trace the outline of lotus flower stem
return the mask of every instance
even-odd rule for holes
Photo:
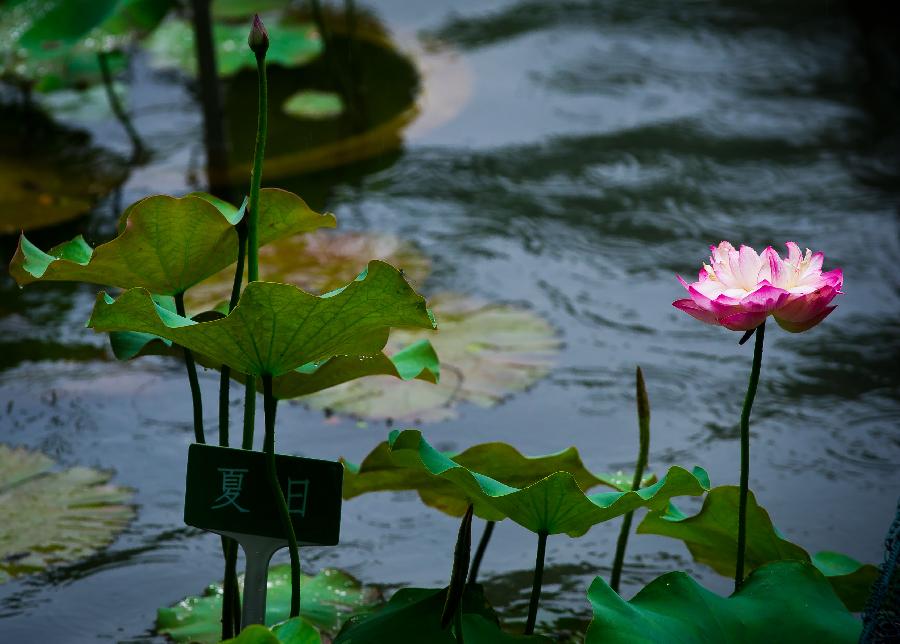
[[[192,399],[193,413],[193,421],[195,437],[195,442],[203,444],[205,440],[203,420],[202,398],[194,358],[192,352],[186,348],[183,348],[184,360],[186,367]],[[174,297],[177,314],[182,317],[186,317],[183,292],[175,295]]]
[[[644,471],[647,466],[650,437],[650,410],[649,401],[641,369],[637,366],[636,375],[636,395],[639,426],[639,453],[635,468],[631,490],[636,491],[640,489]],[[632,511],[624,516],[617,544],[611,577],[610,586],[614,591],[618,592],[624,557],[634,512]]]
[[[258,263],[258,249],[259,195],[267,135],[267,78],[265,58],[269,46],[268,35],[258,15],[255,15],[248,42],[255,55],[258,75],[258,115],[256,137],[250,187],[248,229],[248,281],[255,281],[259,280]]]
[[[275,497],[279,512],[288,540],[290,556],[292,590],[291,594],[290,617],[295,617],[299,616],[300,600],[300,567],[298,545],[285,498],[277,477],[275,454],[275,418],[277,407],[277,401],[273,394],[272,376],[265,373],[262,377],[264,394],[265,428],[264,451],[267,455],[267,473],[271,490]]]
[[[247,248],[248,282],[259,281],[258,250],[259,195],[267,134],[267,78],[265,58],[269,45],[268,34],[259,16],[255,14],[247,44],[254,53],[257,62],[258,84],[258,118],[249,197],[249,210],[247,224]],[[252,449],[255,415],[256,379],[248,375],[245,385],[244,431],[242,444],[244,449]]]
[[[737,548],[735,578],[735,592],[739,590],[743,582],[746,544],[746,525],[747,503],[749,480],[749,425],[751,409],[759,382],[765,330],[765,321],[756,328],[755,336],[754,353],[750,377],[741,415],[740,427],[741,457],[740,486]]]
[[[528,613],[524,634],[529,635],[533,634],[536,622],[538,606],[541,593],[546,545],[548,533],[543,531],[538,533],[538,543],[533,581],[532,593],[531,594]]]
[[[490,541],[496,522],[492,521],[487,521],[475,553],[470,570],[468,584],[476,584],[480,566],[487,547]]]

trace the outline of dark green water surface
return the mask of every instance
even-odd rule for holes
[[[865,58],[880,42],[839,5],[813,2],[514,2],[378,0],[367,4],[400,41],[436,43],[457,69],[442,91],[471,94],[452,118],[405,140],[402,150],[349,170],[326,172],[304,180],[278,181],[334,212],[344,230],[383,230],[413,241],[434,260],[424,294],[450,289],[490,299],[523,303],[552,322],[564,344],[556,367],[538,386],[490,410],[463,406],[459,418],[425,427],[429,441],[446,450],[501,439],[532,455],[577,445],[592,468],[628,468],[637,447],[632,374],[639,363],[646,375],[653,410],[651,467],[703,465],[715,484],[737,484],[737,422],[751,358],[751,346],[738,347],[738,334],[700,324],[670,306],[683,292],[673,273],[694,276],[710,245],[723,239],[761,247],[790,240],[826,254],[826,268],[843,267],[846,283],[836,311],[821,326],[798,336],[770,329],[753,423],[751,486],[782,532],[811,551],[831,549],[877,563],[900,489],[900,321],[897,122],[884,70]],[[91,286],[43,285],[19,291],[5,273],[0,285],[0,440],[44,451],[63,463],[115,469],[115,481],[137,489],[138,518],[112,546],[89,561],[0,586],[0,641],[12,642],[160,641],[151,634],[156,608],[195,593],[222,574],[218,538],[186,527],[181,522],[186,447],[192,439],[190,404],[181,364],[156,357],[125,365],[111,360],[103,337],[83,328],[97,289]],[[307,570],[338,565],[371,584],[435,586],[447,583],[458,522],[421,506],[414,494],[384,493],[345,503],[341,546],[304,551]],[[132,170],[120,192],[102,201],[88,219],[35,235],[47,247],[82,231],[95,241],[110,237],[120,207],[149,193],[186,193],[203,174],[201,113],[181,79],[151,70],[139,56],[127,85],[136,125],[154,151],[152,162]],[[587,586],[597,573],[608,577],[617,523],[596,527],[582,539],[550,538],[541,619],[548,630],[588,619]],[[299,405],[279,409],[279,450],[322,458],[359,459],[388,434],[380,424],[333,423]],[[481,571],[490,597],[510,618],[523,619],[530,589],[535,537],[509,522],[499,525]],[[633,536],[623,580],[627,596],[667,569],[689,569],[713,589],[727,593],[729,582],[694,562],[679,543],[655,537]],[[129,144],[118,124],[102,112],[76,121],[100,145],[126,155]],[[208,371],[201,376],[210,435],[219,375]]]

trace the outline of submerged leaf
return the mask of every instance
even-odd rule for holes
[[[308,234],[288,236],[274,241],[259,249],[260,280],[292,284],[312,293],[328,292],[352,281],[371,260],[378,259],[401,269],[412,284],[422,283],[429,273],[429,260],[410,244],[390,235],[382,234],[318,230]],[[234,275],[234,267],[230,266],[191,289],[186,296],[187,311],[199,311],[211,309],[230,296]]]
[[[712,489],[706,497],[700,512],[692,516],[685,515],[672,503],[664,513],[652,513],[647,515],[637,529],[638,533],[653,534],[671,537],[684,541],[695,560],[709,566],[722,575],[733,577],[736,563],[739,490],[736,486],[721,486]],[[787,559],[813,563],[827,578],[849,610],[858,611],[863,609],[872,585],[878,576],[877,568],[837,553],[823,552],[812,557],[801,547],[787,540],[779,534],[766,510],[757,504],[754,494],[749,491],[747,507],[747,535],[745,557],[745,568],[748,572],[770,562]]]
[[[675,465],[659,482],[635,492],[622,491],[585,494],[575,474],[559,470],[533,482],[518,482],[521,487],[504,483],[480,472],[471,470],[452,458],[434,449],[418,430],[392,431],[387,444],[387,451],[377,455],[380,460],[389,459],[393,467],[415,471],[409,481],[419,492],[425,502],[452,514],[461,515],[469,504],[473,504],[476,515],[487,520],[499,520],[507,518],[536,533],[565,534],[575,537],[584,534],[594,525],[622,515],[639,507],[663,508],[671,497],[702,494],[709,486],[708,475],[700,468],[694,468],[693,473]],[[391,489],[386,485],[407,484],[393,473],[385,477],[383,472],[372,482],[384,485],[381,489]],[[366,483],[364,477],[355,477],[349,467],[344,480],[350,482],[350,492],[355,492],[352,486]],[[579,475],[582,480],[594,477],[583,468]],[[460,512],[460,498],[464,499],[465,506]],[[448,484],[456,487],[457,491],[451,492]],[[576,454],[564,452],[568,459]]]
[[[80,281],[123,288],[144,288],[157,295],[176,295],[234,262],[237,256],[237,236],[234,227],[244,211],[230,210],[207,195],[191,195],[181,198],[158,195],[140,200],[126,210],[120,223],[120,235],[113,240],[93,249],[79,236],[44,253],[22,235],[9,271],[21,286],[36,281]],[[299,197],[283,190],[265,189],[260,192],[260,243],[264,244],[283,236],[335,225],[333,216],[314,213]]]
[[[99,294],[88,326],[98,331],[135,331],[159,336],[246,374],[279,376],[300,366],[337,355],[373,355],[384,347],[390,326],[415,326],[434,329],[434,322],[426,308],[424,299],[413,291],[397,271],[383,262],[373,261],[359,278],[344,288],[321,297],[308,294],[291,285],[252,281],[245,289],[235,309],[226,317],[209,322],[200,323],[176,315],[154,303],[146,289],[133,289],[125,292],[116,301],[104,293]]]
[[[378,588],[363,585],[356,579],[343,571],[327,568],[312,576],[302,575],[300,584],[302,620],[327,635],[335,634],[350,616],[369,612],[382,601]],[[172,607],[158,609],[156,631],[178,642],[214,643],[220,641],[221,628],[222,584],[209,585],[203,595],[188,597]],[[268,579],[265,621],[267,625],[278,624],[289,617],[291,589],[289,564],[270,566]],[[285,629],[285,642],[295,642],[286,638],[292,630],[309,633],[308,629],[298,625],[288,627],[292,620],[273,629],[278,638],[274,641],[281,641],[280,629]],[[238,579],[239,586],[243,588],[243,574]]]
[[[793,561],[778,561],[766,565],[752,572],[740,590],[727,599],[705,589],[684,572],[670,572],[651,582],[627,603],[598,576],[591,585],[588,596],[593,608],[594,618],[586,634],[585,644],[632,644],[664,642],[674,644],[734,644],[763,642],[856,643],[862,625],[842,604],[820,572],[808,563]]]
[[[54,462],[42,454],[0,445],[0,514],[4,519],[0,524],[0,584],[17,576],[41,571],[55,564],[68,563],[90,556],[107,545],[135,516],[134,508],[124,504],[133,494],[126,488],[108,485],[111,474],[86,468],[75,468],[59,472],[51,472]]]
[[[347,623],[335,639],[334,644],[380,643],[403,644],[454,644],[462,640],[468,644],[549,643],[550,639],[537,635],[528,636],[508,634],[501,629],[498,618],[484,597],[482,586],[477,584],[466,586],[462,598],[462,619],[463,637],[459,640],[449,629],[442,629],[440,623],[441,614],[448,589],[430,589],[408,588],[398,590],[384,607],[371,615],[354,618]]]
[[[525,389],[547,374],[558,353],[561,344],[550,324],[532,312],[509,305],[482,303],[458,294],[444,293],[429,300],[441,323],[440,332],[430,338],[442,362],[442,382],[436,387],[418,383],[406,383],[400,388],[388,379],[371,379],[346,384],[308,398],[306,402],[314,407],[369,419],[387,419],[424,422],[448,419],[456,415],[455,404],[465,401],[484,407],[493,406],[511,394]],[[424,336],[419,331],[399,331],[392,334],[388,347],[403,346]]]
[[[191,75],[196,75],[197,66],[193,30],[189,22],[178,19],[170,19],[157,28],[147,41],[147,47],[152,57],[154,66],[164,68],[177,68]],[[269,31],[278,37],[272,38],[266,57],[267,63],[291,67],[302,65],[318,57],[323,49],[321,37],[312,23],[290,23],[277,21],[268,25]],[[255,56],[247,46],[247,25],[243,22],[232,24],[214,21],[212,33],[219,76],[230,76],[243,69],[256,69]]]

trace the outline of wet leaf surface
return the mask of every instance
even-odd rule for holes
[[[55,247],[46,253],[35,247],[23,234],[9,271],[21,286],[37,281],[79,281],[124,288],[143,287],[155,295],[176,295],[237,260],[238,238],[233,226],[243,215],[243,211],[203,195],[190,195],[180,198],[157,195],[140,200],[127,209],[120,220],[120,235],[109,242],[92,249],[81,236]],[[316,214],[296,195],[277,189],[266,189],[260,192],[260,245],[279,237],[335,224],[333,216]]]
[[[672,504],[665,512],[648,514],[637,528],[638,533],[661,535],[683,540],[696,561],[708,565],[721,575],[734,577],[736,561],[739,496],[739,488],[732,486],[721,486],[712,489],[706,497],[699,513],[689,517]],[[749,491],[747,507],[747,541],[744,567],[749,572],[770,562],[787,559],[813,563],[826,577],[849,610],[862,611],[872,585],[878,576],[878,568],[870,564],[864,564],[839,553],[821,552],[811,558],[806,550],[784,538],[775,527],[767,511],[757,504],[754,494]]]
[[[845,608],[821,573],[808,563],[793,561],[780,561],[765,565],[751,573],[740,590],[727,599],[705,589],[684,572],[670,572],[651,582],[627,603],[598,576],[587,593],[595,614],[585,639],[586,644],[628,644],[660,642],[689,644],[702,643],[804,642],[853,643],[859,639],[862,624]]]
[[[448,482],[459,489],[452,502],[462,496],[467,504],[473,504],[476,515],[487,520],[500,520],[508,518],[535,533],[564,534],[575,537],[583,535],[594,525],[622,515],[640,507],[662,509],[673,496],[702,495],[709,487],[708,474],[700,467],[690,472],[678,466],[672,467],[659,481],[636,492],[622,491],[586,494],[579,485],[578,478],[570,472],[558,471],[521,487],[507,484],[468,468],[432,447],[417,429],[391,432],[388,442],[389,457],[394,467],[413,470],[413,481],[423,474],[437,483],[438,488]],[[581,480],[590,474],[581,471]],[[420,483],[416,489],[422,490],[426,487]]]
[[[557,472],[569,472],[582,490],[586,491],[598,485],[604,485],[622,491],[630,490],[631,476],[621,472],[614,474],[594,474],[585,467],[577,450],[573,446],[559,453],[544,456],[526,457],[506,443],[495,442],[473,446],[457,454],[443,453],[446,457],[471,471],[482,474],[512,487],[525,487]],[[406,459],[396,458],[389,442],[382,442],[358,465],[341,460],[345,466],[343,495],[346,500],[370,492],[383,491],[416,490],[425,504],[453,516],[463,516],[470,502],[468,492],[451,481],[433,476],[428,470],[407,466]]]
[[[307,23],[282,23],[277,21],[267,22],[267,28],[272,36],[266,58],[268,64],[294,67],[305,64],[319,56],[322,50],[321,39],[313,24]],[[197,64],[192,26],[187,22],[179,19],[166,20],[148,39],[147,46],[156,67],[167,68],[177,68],[190,75],[196,75]],[[255,57],[247,45],[248,25],[244,22],[235,23],[213,22],[213,38],[219,75],[227,77],[237,73],[242,69],[256,70]]]
[[[54,565],[73,562],[91,555],[108,545],[135,516],[134,507],[124,504],[133,496],[130,489],[109,484],[111,473],[81,467],[55,472],[53,460],[37,452],[0,445],[0,516],[6,517],[0,525],[0,584],[18,576],[42,571]]]
[[[356,579],[343,571],[327,568],[313,576],[303,575],[300,580],[301,602],[300,613],[302,621],[329,636],[334,635],[351,615],[369,612],[382,602],[380,590],[372,586],[364,586]],[[203,595],[187,597],[175,606],[158,610],[156,629],[176,642],[214,643],[220,641],[221,629],[222,585],[218,583],[209,585]],[[270,567],[267,587],[266,624],[271,626],[288,619],[290,611],[290,566],[285,564]],[[284,640],[279,628],[274,629],[278,639],[251,639],[264,636],[251,633],[246,640],[237,640],[242,644],[246,642],[307,642],[303,639],[287,639],[309,634],[309,629],[299,625],[291,626],[285,625],[280,627],[284,632]],[[243,575],[239,575],[239,586],[243,589]]]
[[[259,249],[260,280],[292,284],[312,293],[325,293],[351,282],[372,259],[378,259],[403,270],[404,274],[414,286],[422,283],[429,273],[429,260],[411,244],[391,235],[367,233],[317,230],[306,234],[290,236],[272,242]],[[188,311],[198,312],[211,309],[230,296],[234,275],[234,266],[223,270],[191,289],[185,296]]]
[[[372,261],[365,273],[341,290],[319,297],[304,292],[294,286],[267,282],[253,282],[246,287],[235,309],[226,317],[209,322],[200,323],[179,316],[154,302],[146,289],[134,289],[124,292],[116,301],[103,292],[98,296],[89,326],[99,331],[134,331],[159,336],[205,356],[216,364],[226,364],[242,373],[279,376],[300,366],[336,355],[375,355],[385,346],[390,326],[415,326],[433,328],[434,322],[426,308],[424,299],[413,291],[399,272],[383,262]]]

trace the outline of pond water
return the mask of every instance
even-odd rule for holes
[[[426,294],[453,289],[489,300],[521,303],[552,322],[564,346],[551,373],[534,387],[490,409],[462,405],[458,418],[423,426],[429,441],[445,450],[501,439],[532,455],[576,445],[592,469],[629,468],[637,448],[632,375],[642,365],[653,409],[650,468],[698,464],[709,470],[713,484],[737,484],[737,422],[752,353],[737,334],[699,324],[670,306],[683,293],[673,274],[693,275],[710,244],[725,239],[761,247],[790,240],[826,254],[826,268],[843,267],[846,291],[829,320],[801,336],[770,329],[752,429],[751,486],[783,534],[813,552],[827,548],[877,563],[900,489],[900,391],[898,336],[900,230],[896,184],[896,118],[866,79],[865,39],[859,25],[837,7],[823,15],[814,3],[785,3],[513,2],[380,0],[366,4],[398,40],[433,59],[432,101],[406,135],[401,150],[346,169],[276,181],[335,213],[343,229],[386,231],[412,241],[433,259],[432,275],[419,288]],[[218,538],[182,525],[183,475],[191,432],[190,402],[180,363],[158,357],[118,364],[107,352],[105,338],[83,328],[97,289],[91,286],[43,285],[20,291],[4,273],[0,314],[0,440],[39,449],[63,463],[116,470],[115,481],[136,488],[137,520],[109,548],[87,561],[0,586],[0,640],[12,642],[163,641],[151,634],[157,608],[199,591],[222,574]],[[370,584],[442,586],[448,577],[457,521],[421,506],[414,494],[382,493],[345,502],[341,546],[303,551],[306,570],[337,565]],[[196,188],[202,161],[202,115],[181,78],[154,71],[138,56],[127,86],[136,126],[152,149],[152,161],[131,169],[124,185],[83,220],[34,234],[37,245],[48,247],[82,231],[95,242],[112,236],[121,207],[151,193],[179,194]],[[619,523],[597,526],[581,539],[550,538],[540,619],[548,630],[581,627],[590,617],[585,592],[594,575],[608,576]],[[296,403],[279,409],[279,450],[357,462],[388,434],[384,424],[329,419]],[[504,614],[523,620],[530,589],[535,537],[509,522],[499,525],[481,571],[488,595]],[[678,541],[633,535],[623,581],[626,596],[670,568],[688,569],[710,588],[726,593],[731,582],[694,563]],[[102,106],[65,117],[90,132],[94,144],[127,155],[128,139]],[[201,374],[210,433],[218,375]],[[4,239],[5,258],[11,257],[15,240]]]

